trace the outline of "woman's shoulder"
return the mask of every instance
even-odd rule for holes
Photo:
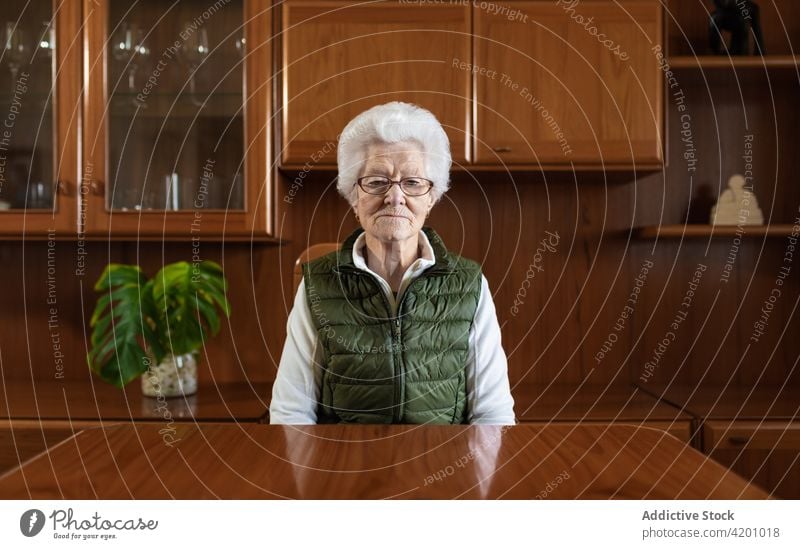
[[[339,255],[342,250],[336,250],[309,261],[303,264],[304,269],[313,274],[320,274],[331,273],[336,265],[341,264],[341,261]]]
[[[447,257],[451,270],[461,272],[472,275],[482,274],[482,269],[480,264],[473,260],[455,253],[448,251]]]

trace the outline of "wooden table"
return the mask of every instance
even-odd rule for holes
[[[286,426],[251,424],[175,424],[168,440],[162,424],[125,424],[84,430],[0,478],[0,498],[99,498],[252,498],[359,499],[531,498],[566,499],[646,498],[650,499],[767,498],[767,494],[663,431],[639,426],[619,424],[522,424],[510,427],[488,426],[362,426],[346,425]]]

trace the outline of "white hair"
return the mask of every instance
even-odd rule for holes
[[[342,196],[347,199],[351,206],[355,206],[357,199],[356,181],[366,161],[366,156],[369,145],[377,143],[389,144],[408,141],[417,142],[422,148],[425,159],[426,177],[435,183],[431,191],[435,204],[449,188],[449,173],[452,162],[448,137],[438,120],[430,111],[412,104],[396,101],[373,107],[363,112],[350,121],[339,136],[337,156],[338,172],[337,189]]]

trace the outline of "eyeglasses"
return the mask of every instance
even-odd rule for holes
[[[394,184],[399,185],[403,193],[408,196],[422,196],[430,192],[433,186],[433,182],[427,179],[420,177],[406,177],[396,181],[384,176],[369,175],[358,178],[357,184],[366,193],[374,195],[382,195],[387,193]]]

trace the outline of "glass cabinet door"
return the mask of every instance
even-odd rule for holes
[[[245,181],[258,180],[246,164],[245,143],[253,144],[246,134],[248,111],[261,112],[262,108],[253,108],[246,86],[270,79],[271,61],[266,45],[270,33],[269,2],[238,0],[184,0],[168,3],[158,0],[117,0],[99,2],[87,19],[89,58],[89,83],[85,105],[88,133],[84,138],[84,147],[92,177],[87,181],[89,197],[95,197],[89,223],[96,232],[193,235],[193,221],[208,235],[222,231],[220,220],[226,220],[225,230],[243,230],[247,220],[254,221],[257,198],[249,199]],[[252,62],[262,64],[256,82],[247,82],[245,66]],[[249,151],[251,162],[267,163],[266,146]],[[261,84],[257,101],[266,101],[267,86]],[[252,122],[266,132],[266,120]],[[258,51],[251,51],[253,40],[259,44]],[[256,13],[246,18],[247,8]],[[258,35],[248,28],[258,26]]]
[[[50,229],[61,229],[75,232],[74,215],[75,188],[77,167],[75,159],[75,139],[78,75],[79,43],[72,46],[67,39],[79,21],[79,2],[61,2],[63,10],[55,14],[52,0],[6,0],[0,3],[0,128],[0,234],[21,234],[24,226],[29,234]],[[56,74],[62,85],[61,90],[56,84]],[[66,73],[69,69],[73,70],[71,80]],[[70,86],[69,91],[61,95]]]

